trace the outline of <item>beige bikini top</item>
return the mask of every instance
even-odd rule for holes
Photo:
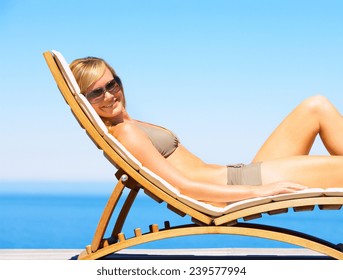
[[[136,123],[139,128],[147,135],[154,146],[160,153],[160,154],[166,158],[174,152],[180,143],[178,138],[174,133],[167,129],[162,127],[148,124],[140,123]]]

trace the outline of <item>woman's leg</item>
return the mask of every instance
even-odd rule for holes
[[[331,155],[343,155],[343,118],[333,105],[323,96],[314,96],[305,100],[288,115],[267,140],[254,158],[253,162],[263,161],[297,155],[307,155],[309,152],[317,135],[319,134],[326,148]]]
[[[343,188],[343,156],[295,156],[263,162],[261,166],[262,184],[267,184],[282,181],[289,181],[315,188]]]

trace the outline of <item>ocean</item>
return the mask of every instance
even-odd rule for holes
[[[113,183],[100,187],[95,183],[51,183],[47,182],[41,183],[0,183],[0,249],[74,249],[79,248],[83,249],[86,245],[90,244],[98,222],[111,191]],[[286,214],[281,214],[270,216],[265,214],[262,218],[251,221],[257,223],[262,222],[305,232],[330,241],[336,244],[342,242],[343,230],[343,210],[330,210],[324,211],[316,209],[312,211],[295,213],[291,210]],[[293,248],[293,245],[259,238],[236,236],[208,235],[173,238],[141,245],[134,248],[157,248],[161,249],[168,248],[270,248],[274,247],[283,248]],[[161,229],[165,221],[169,221],[172,226],[191,221],[187,216],[183,218],[168,209],[164,203],[159,204],[142,193],[138,197],[128,217],[123,231],[126,237],[133,236],[133,229],[139,227],[144,232],[148,230],[150,224],[158,224]],[[103,190],[96,194],[97,188]],[[115,218],[118,212],[115,212],[113,216]]]

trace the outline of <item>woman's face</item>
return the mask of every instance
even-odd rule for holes
[[[106,90],[102,97],[98,98],[96,103],[91,103],[92,106],[98,114],[99,116],[109,120],[114,120],[121,117],[124,110],[124,107],[122,103],[123,99],[123,93],[121,89],[119,90],[114,90],[113,93]],[[87,96],[87,94],[94,90],[100,89],[104,89],[108,83],[114,79],[113,75],[107,67],[106,69],[104,75],[98,80],[88,88],[85,95]]]

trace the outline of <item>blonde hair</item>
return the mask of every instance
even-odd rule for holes
[[[100,58],[94,57],[86,57],[84,58],[80,58],[75,60],[70,64],[70,68],[75,77],[76,80],[80,88],[81,93],[85,93],[90,86],[103,76],[107,68],[109,69],[113,76],[118,78],[119,82],[119,86],[120,86],[123,93],[123,103],[124,109],[126,106],[126,102],[125,98],[124,91],[122,84],[114,69],[104,60]]]

